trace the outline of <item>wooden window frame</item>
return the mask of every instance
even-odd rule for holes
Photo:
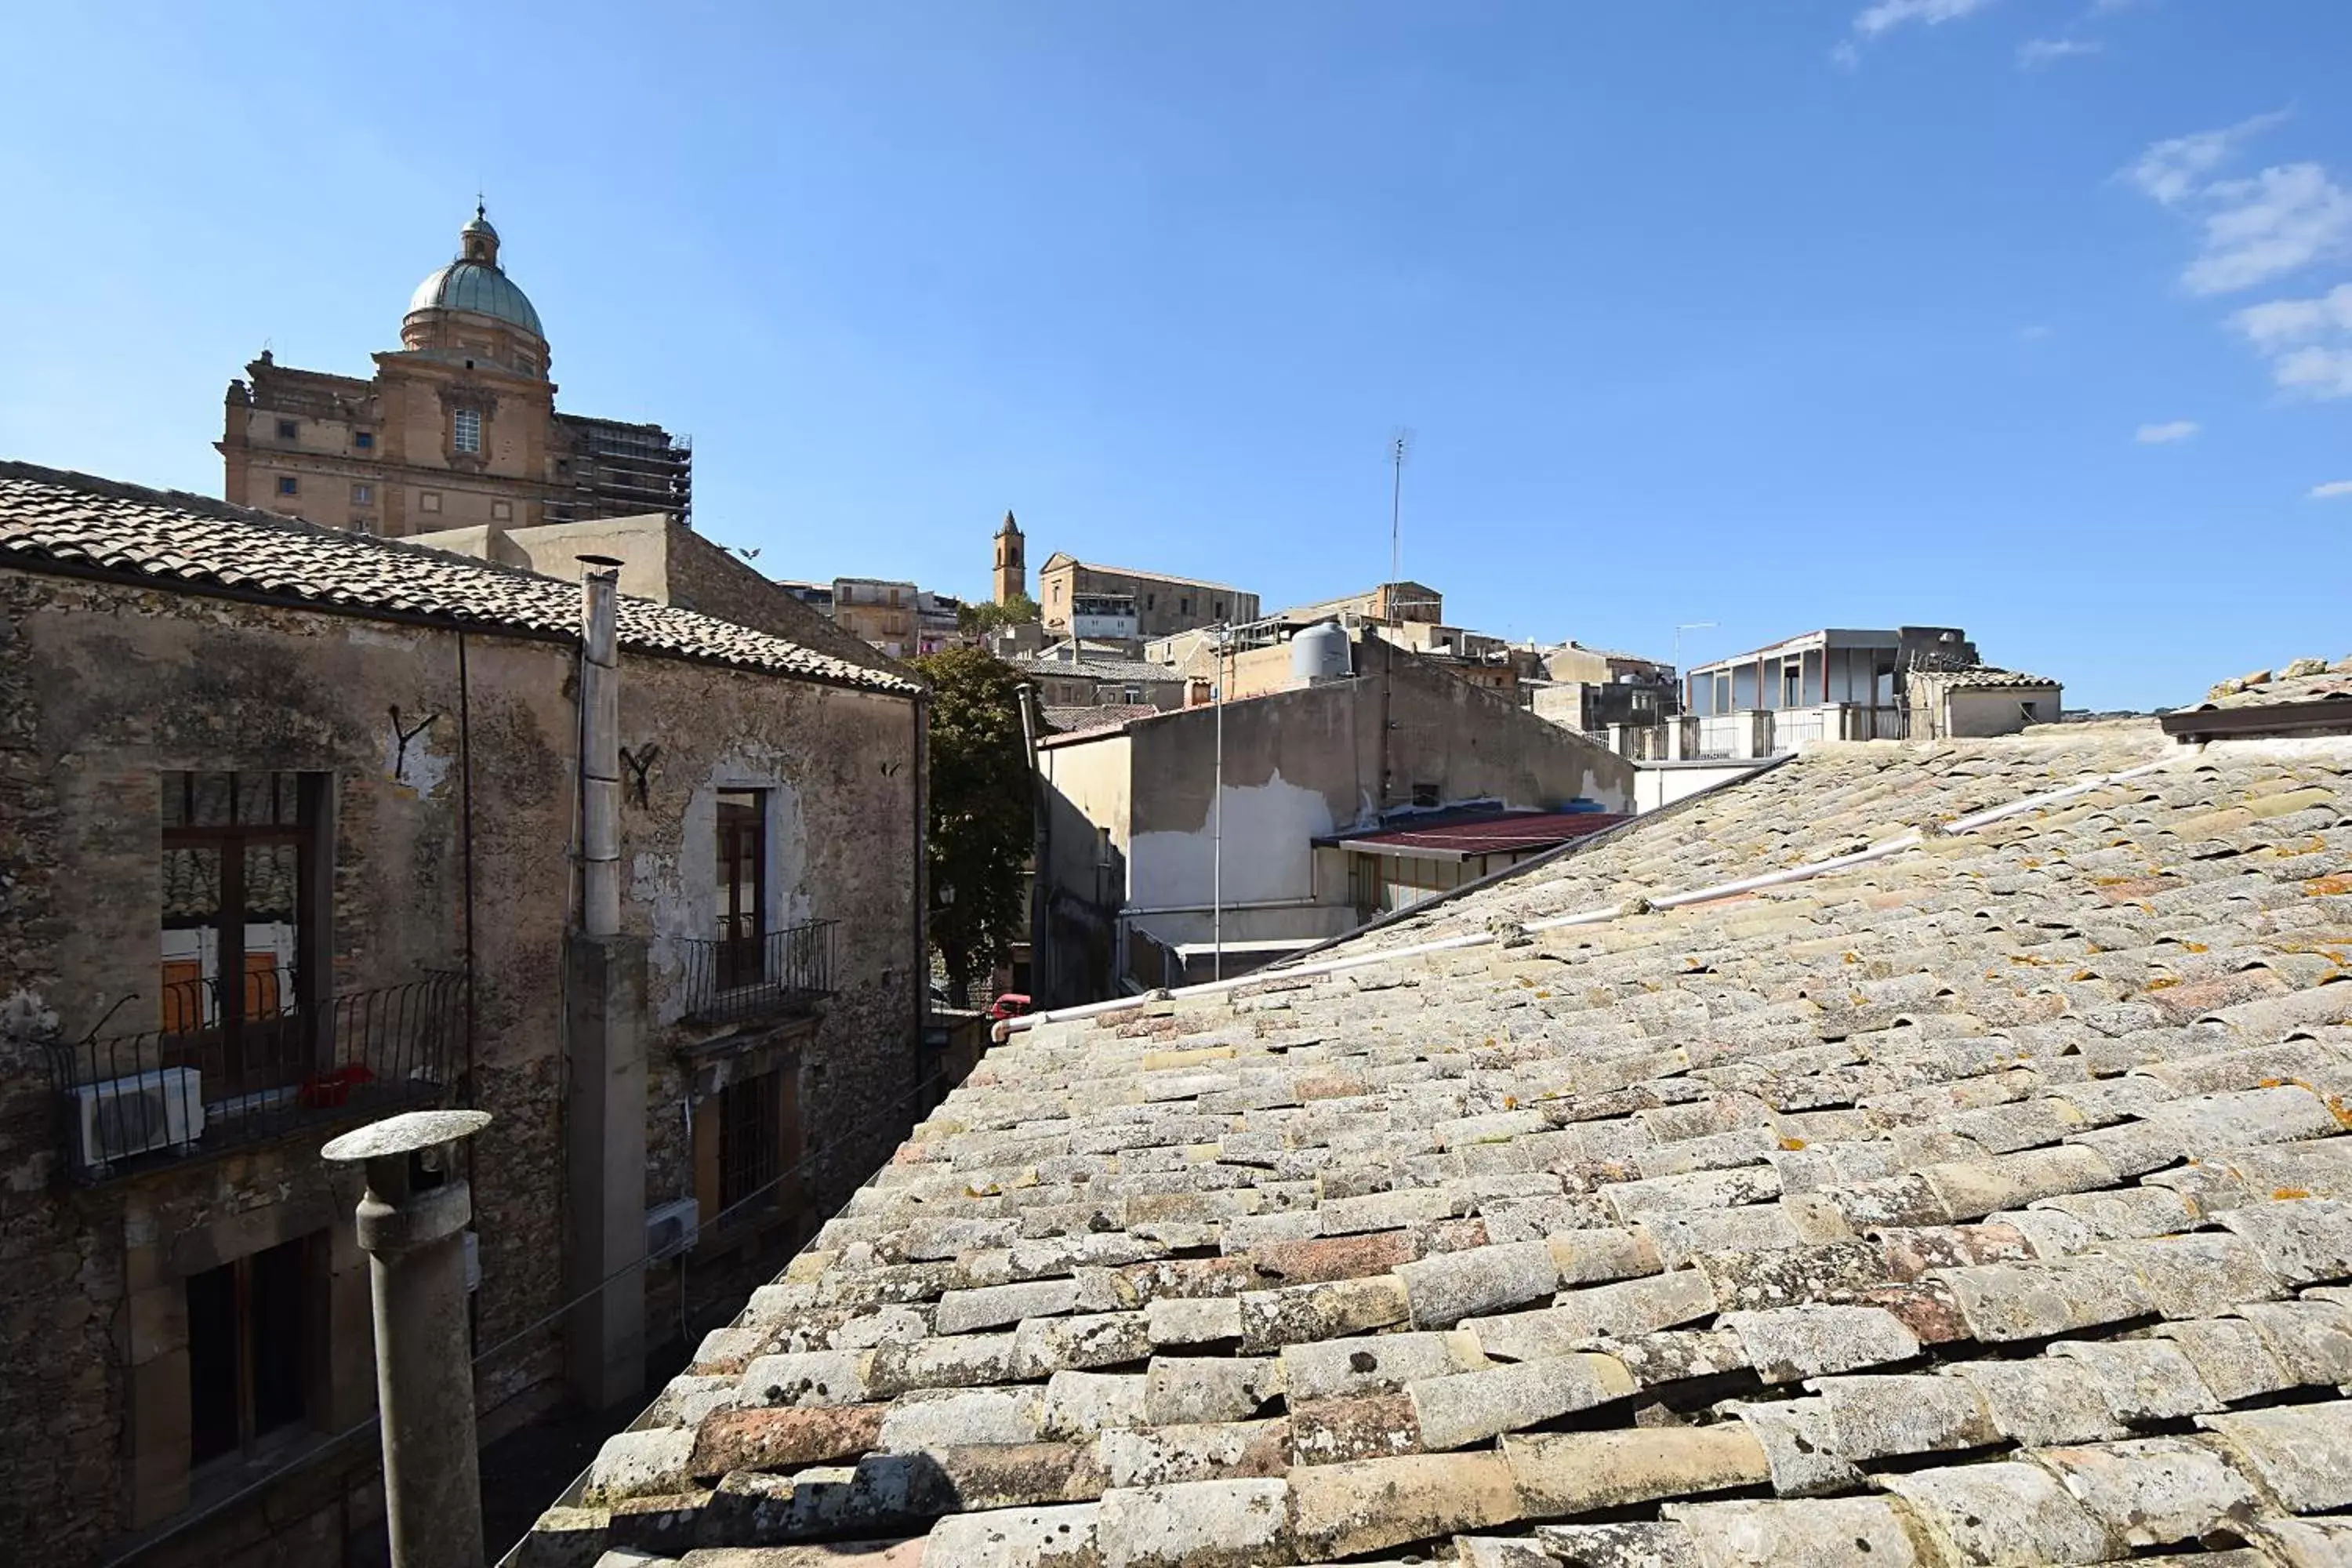
[[[188,1470],[192,1479],[235,1469],[316,1431],[328,1393],[326,1358],[328,1238],[324,1232],[314,1232],[265,1247],[181,1280],[190,1307]],[[229,1352],[234,1386],[235,1445],[198,1457],[197,1450],[201,1370],[195,1340],[199,1315],[194,1310],[194,1290],[199,1279],[225,1275],[231,1294]],[[286,1263],[295,1273],[289,1319],[298,1338],[290,1374],[299,1410],[266,1429],[261,1425],[259,1366],[267,1354],[283,1353],[285,1323],[268,1322],[257,1294],[265,1257],[287,1255]]]
[[[719,789],[715,808],[716,934],[720,942],[719,986],[723,990],[765,979],[765,938],[768,933],[768,821],[772,791],[762,788]],[[737,871],[747,860],[752,871],[748,890]]]
[[[312,1071],[322,994],[319,972],[326,910],[320,907],[322,838],[326,830],[328,774],[293,770],[264,770],[271,781],[271,822],[248,824],[236,821],[246,773],[235,770],[170,770],[162,774],[158,789],[179,788],[179,822],[161,826],[158,861],[174,850],[212,850],[219,859],[215,930],[215,1015],[206,1020],[200,994],[192,1028],[173,1029],[169,994],[158,995],[158,1026],[196,1060],[205,1060],[207,1046],[217,1045],[228,1081],[219,1087],[225,1093],[275,1087]],[[247,965],[245,850],[255,846],[291,844],[296,850],[293,995],[287,998],[276,979],[270,984],[264,1030],[248,1029],[248,992],[252,978]],[[226,778],[230,822],[194,825],[196,781],[208,775]],[[285,781],[292,781],[291,823],[279,821]],[[259,1050],[261,1062],[248,1060],[248,1047]]]

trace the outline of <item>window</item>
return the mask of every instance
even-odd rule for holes
[[[452,447],[457,453],[478,454],[481,451],[482,433],[481,412],[473,408],[457,408],[452,416]]]
[[[311,1054],[306,1030],[315,912],[308,905],[326,788],[325,775],[290,773],[173,773],[161,775],[163,898],[158,950],[160,1026],[171,1037],[166,1052],[204,1070],[207,1099],[217,1086],[224,1096],[279,1088],[310,1073]]]
[[[249,1453],[267,1437],[302,1426],[308,1414],[314,1271],[312,1237],[300,1237],[186,1278],[191,1464],[199,1466],[224,1457]]]
[[[1156,608],[1156,595],[1148,592],[1145,595],[1145,610],[1151,610]]]
[[[1180,599],[1179,615],[1188,616],[1192,615],[1192,600],[1189,595]]]
[[[371,483],[356,482],[351,486],[351,500],[353,505],[364,505],[371,504],[373,500],[373,488]]]
[[[1425,808],[1435,807],[1440,805],[1441,786],[1438,783],[1417,783],[1412,785],[1411,800],[1413,806]]]
[[[771,1072],[726,1085],[719,1093],[719,1204],[722,1212],[743,1207],[749,1215],[775,1205],[778,1196],[775,1182],[779,1173],[780,1100],[778,1075]]]
[[[764,978],[764,932],[766,837],[766,792],[758,790],[720,791],[717,804],[717,895],[718,983],[722,989],[758,983]]]
[[[2039,723],[2038,702],[2028,700],[2021,702],[2021,714],[2023,721],[2027,724]]]
[[[512,507],[509,501],[502,500],[494,500],[491,504],[491,514],[494,521],[509,521],[512,515]]]
[[[356,449],[365,451],[373,449],[374,445],[374,435],[372,431],[362,430],[352,433],[352,444]]]
[[[428,490],[419,492],[419,510],[427,513],[439,513],[442,509],[442,499],[439,492]]]
[[[296,439],[299,436],[299,425],[297,421],[289,419],[279,419],[277,423],[277,434],[278,438],[286,440]]]
[[[289,497],[297,495],[299,491],[299,481],[296,476],[278,476],[276,481],[276,490],[278,495]]]
[[[1220,600],[1215,602],[1213,613],[1215,617],[1222,620],[1225,616],[1226,609],[1224,602]]]

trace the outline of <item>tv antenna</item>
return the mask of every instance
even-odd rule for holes
[[[1388,451],[1392,469],[1391,542],[1391,583],[1401,581],[1401,504],[1402,470],[1408,460],[1415,433],[1411,428],[1400,426],[1393,430],[1388,443]]]

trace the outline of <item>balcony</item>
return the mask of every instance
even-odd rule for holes
[[[51,1044],[48,1052],[68,1164],[75,1182],[94,1184],[271,1141],[306,1129],[365,1121],[443,1099],[464,1038],[464,976],[442,972],[396,985],[338,994],[304,1007],[291,972],[248,973],[238,1005],[226,1006],[215,979],[169,986],[163,1029]]]
[[[1687,713],[1651,725],[1611,724],[1605,729],[1612,750],[1635,761],[1759,760],[1790,752],[1822,741],[1901,740],[1909,737],[1910,714],[1904,707],[1834,703],[1778,710],[1748,710],[1707,715]]]
[[[740,1024],[814,1010],[819,1002],[831,995],[835,921],[820,920],[770,931],[746,931],[743,934],[680,942],[685,971],[681,983],[685,1017],[700,1024]]]

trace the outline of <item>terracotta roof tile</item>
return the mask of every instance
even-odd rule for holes
[[[331,529],[187,494],[153,490],[20,463],[0,461],[0,563],[23,569],[96,573],[156,588],[196,593],[233,591],[336,612],[394,616],[542,636],[575,636],[580,620],[577,584],[445,552]],[[921,690],[917,682],[691,611],[624,595],[616,615],[621,645],[638,652],[696,659],[907,695]]]
[[[1348,967],[1276,973],[1097,1017],[1048,1018],[1003,1042],[744,1318],[761,1352],[795,1334],[835,1348],[750,1359],[740,1377],[676,1384],[647,1421],[697,1439],[628,1437],[602,1472],[650,1489],[698,1485],[714,1455],[745,1459],[698,1509],[702,1541],[747,1543],[726,1488],[799,1488],[760,1545],[829,1536],[883,1543],[929,1528],[940,1561],[989,1563],[1448,1561],[1491,1567],[2099,1561],[2319,1562],[2349,1550],[2352,1329],[2352,740],[2177,747],[2147,722],[2057,726],[1997,741],[1826,748],[1330,954]],[[950,1497],[826,1453],[886,1407],[866,1456],[1002,1478]]]

